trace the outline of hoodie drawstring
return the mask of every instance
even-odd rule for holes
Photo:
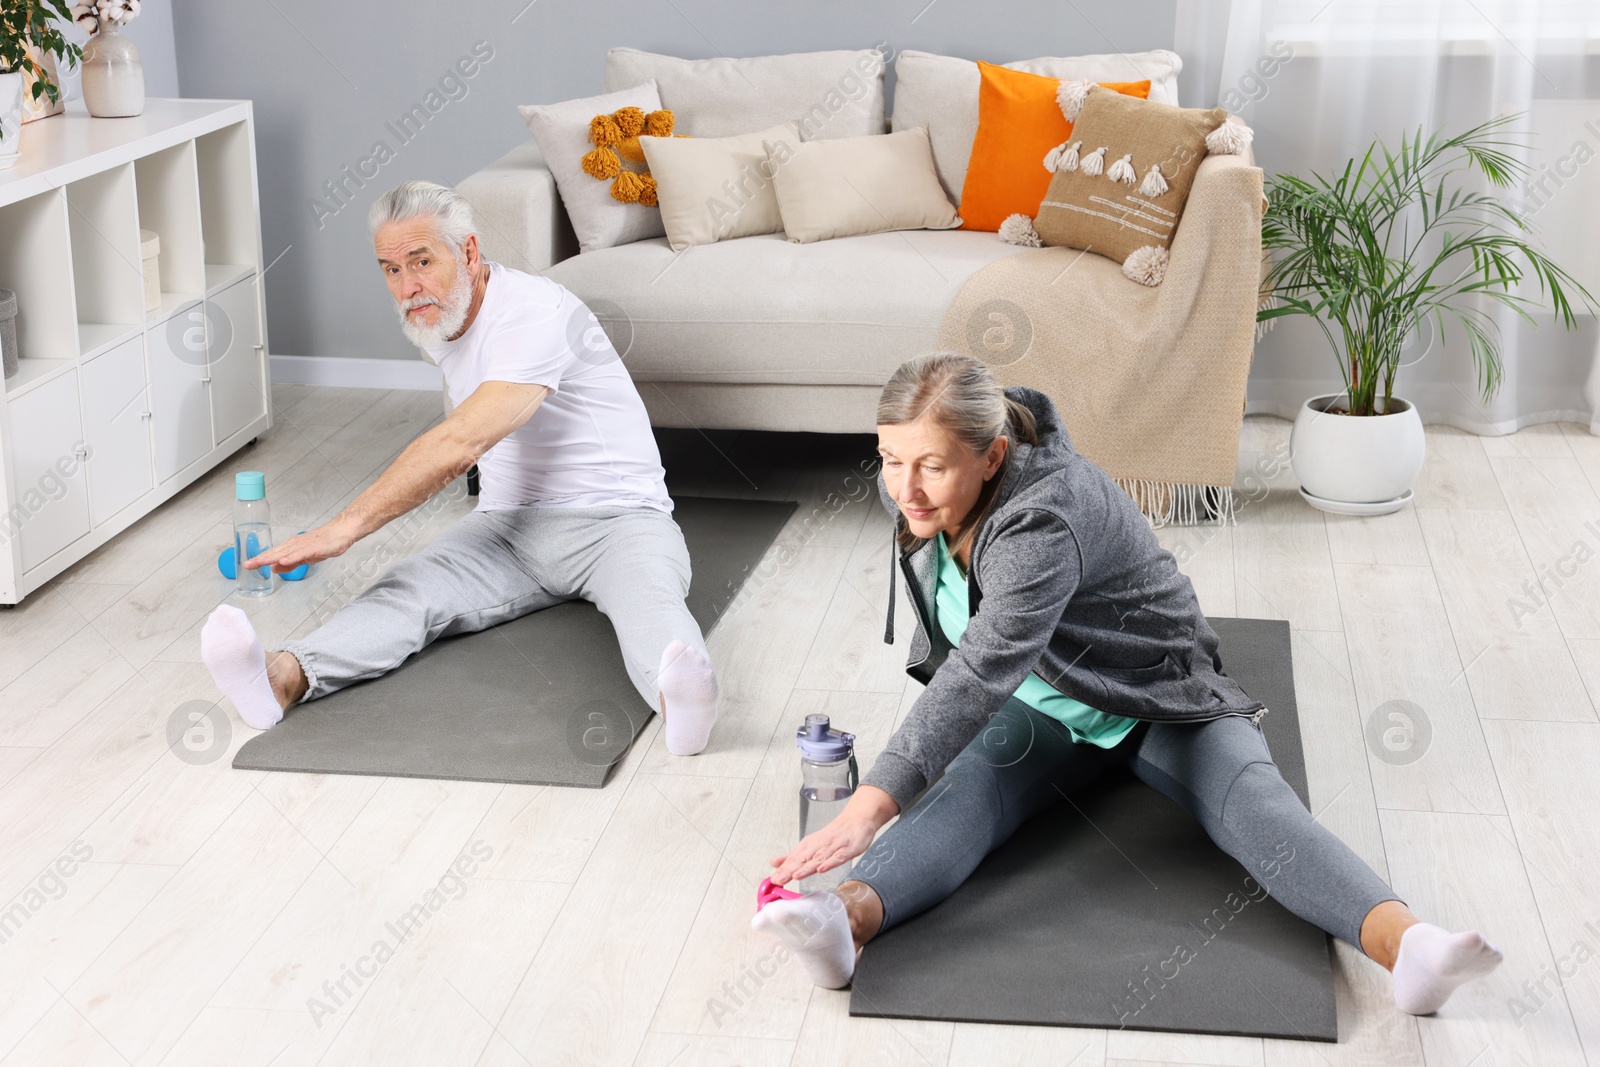
[[[896,538],[892,534],[891,539],[891,564],[889,574],[889,596],[884,643],[890,645],[894,644],[894,619],[896,592],[896,569],[898,561]]]

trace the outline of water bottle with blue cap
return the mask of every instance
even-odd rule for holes
[[[797,745],[802,753],[802,782],[799,794],[799,831],[801,839],[829,824],[843,809],[859,783],[859,772],[853,749],[855,734],[832,729],[828,715],[811,714],[797,730]],[[796,887],[803,892],[819,892],[833,889],[844,880],[850,868],[848,864],[804,878]]]
[[[235,560],[240,564],[272,547],[269,509],[264,487],[265,477],[263,472],[247,471],[236,474],[236,500],[234,506],[234,543]],[[240,568],[237,572],[237,588],[241,595],[255,597],[270,595],[274,587],[270,567]]]

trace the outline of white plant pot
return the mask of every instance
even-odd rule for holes
[[[1324,510],[1363,514],[1381,514],[1401,509],[1411,498],[1410,488],[1422,467],[1425,455],[1425,434],[1414,405],[1396,396],[1388,413],[1370,416],[1351,416],[1337,411],[1346,394],[1337,393],[1310,398],[1300,408],[1291,433],[1291,462],[1305,499]]]
[[[8,169],[15,164],[20,154],[24,77],[21,72],[0,73],[0,170]]]

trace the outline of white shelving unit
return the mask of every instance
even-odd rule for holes
[[[269,384],[252,111],[249,101],[151,100],[136,119],[93,119],[79,110],[28,125],[21,159],[11,171],[0,171],[0,286],[17,292],[19,372],[4,382],[0,406],[0,604],[14,604],[154,509],[270,426]],[[160,307],[146,312],[140,229],[159,234]]]

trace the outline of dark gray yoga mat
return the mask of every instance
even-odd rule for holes
[[[869,943],[859,960],[851,996],[851,1015],[974,1022],[1119,1028],[1336,1041],[1337,1035],[1329,937],[1265,896],[1268,872],[1249,872],[1214,846],[1197,823],[1176,804],[1127,775],[1092,786],[1030,821],[990,856],[950,899]],[[1295,699],[1287,622],[1221,618],[1210,620],[1221,638],[1225,671],[1271,709],[1261,723],[1274,759],[1303,802],[1308,796]]]
[[[394,672],[291,709],[282,722],[242,745],[232,764],[241,769],[357,774],[601,787],[652,714],[628,679],[611,623],[587,600],[563,603],[482,632],[441,639],[411,658]],[[708,635],[797,506],[792,502],[687,497],[676,499],[674,517],[683,531],[694,571],[687,606]]]

